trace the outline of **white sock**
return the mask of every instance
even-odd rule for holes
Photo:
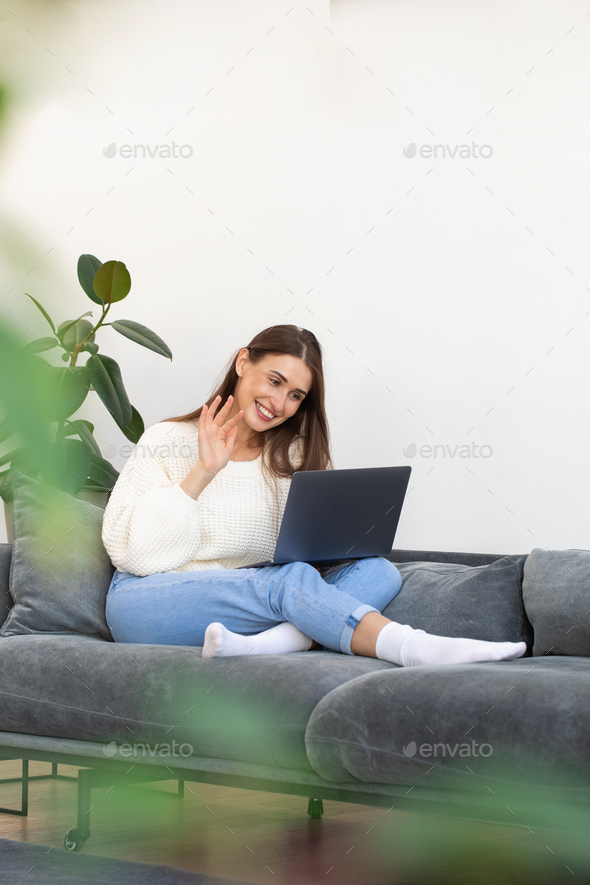
[[[312,640],[289,622],[284,622],[258,634],[247,636],[234,633],[217,621],[209,625],[206,630],[202,654],[203,658],[208,658],[251,654],[255,655],[270,654],[283,654],[306,651],[312,646]]]
[[[380,631],[376,643],[376,657],[404,667],[446,665],[464,663],[507,660],[521,657],[526,651],[526,642],[493,642],[464,638],[445,637],[427,633],[421,630],[415,630],[407,625],[401,625],[392,621]]]
[[[415,631],[408,625],[403,625],[392,621],[385,625],[378,634],[375,647],[376,658],[401,665],[401,651],[402,647]]]

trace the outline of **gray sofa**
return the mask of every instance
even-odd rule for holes
[[[40,613],[24,592],[48,555],[31,559],[34,536],[19,528],[14,547],[0,544],[0,621],[18,625],[0,639],[0,757],[63,763],[80,767],[78,822],[66,838],[66,847],[78,851],[89,835],[90,788],[122,781],[179,780],[210,783],[305,796],[311,817],[320,817],[324,799],[530,826],[556,823],[555,808],[564,808],[578,817],[589,812],[590,696],[590,551],[532,551],[530,555],[503,556],[394,550],[389,557],[402,572],[402,590],[383,612],[393,619],[440,634],[527,642],[527,657],[510,662],[405,669],[380,661],[323,650],[291,655],[202,659],[201,648],[114,643],[108,635],[51,624],[45,614],[35,631],[16,613],[9,587],[33,615]],[[95,553],[86,547],[78,555],[88,557],[89,569]],[[106,594],[108,574],[102,573],[101,593]]]

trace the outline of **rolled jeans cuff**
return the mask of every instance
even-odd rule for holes
[[[351,641],[354,630],[363,616],[372,611],[380,613],[376,608],[367,604],[362,604],[357,608],[346,618],[344,627],[340,641],[340,651],[344,654],[353,655],[350,646]]]

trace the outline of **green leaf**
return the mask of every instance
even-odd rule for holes
[[[67,350],[72,352],[76,345],[80,344],[94,329],[94,325],[86,319],[80,319],[73,325],[69,327],[62,337],[63,343]],[[94,342],[94,333],[90,339],[90,342]]]
[[[90,451],[100,457],[102,456],[100,448],[93,434],[94,429],[90,422],[79,419],[72,422],[67,422],[60,435],[62,437],[68,437],[77,434],[83,442],[85,442]]]
[[[111,413],[116,423],[121,427],[125,426],[132,421],[132,409],[122,380],[120,368],[114,359],[101,354],[89,357],[85,367],[88,379],[104,404]]]
[[[56,329],[53,322],[46,311],[42,306],[34,297],[27,293],[23,293],[32,300],[41,312],[49,324],[55,335],[56,333]]]
[[[63,421],[75,412],[83,403],[89,391],[85,367],[73,367],[57,368],[49,367],[45,382],[45,394],[44,413],[48,421]]]
[[[10,502],[13,500],[12,481],[11,469],[0,474],[0,497],[6,502]]]
[[[60,325],[56,331],[56,334],[62,343],[64,336],[67,331],[84,317],[87,316],[92,315],[92,311],[88,311],[73,320],[64,321]]]
[[[88,475],[90,480],[105,489],[112,489],[118,479],[119,473],[110,462],[99,456],[95,455],[91,455],[90,462],[90,466]]]
[[[128,320],[119,320],[111,323],[111,327],[124,336],[137,343],[167,358],[172,359],[172,352],[161,338],[154,332],[142,324]]]
[[[96,294],[94,290],[93,284],[96,273],[102,264],[95,256],[88,254],[83,254],[78,258],[77,273],[80,284],[87,296],[94,302],[102,305],[103,301]]]
[[[101,300],[106,303],[112,303],[117,302],[125,298],[129,292],[131,287],[131,279],[128,270],[123,262],[113,260],[105,263],[97,270],[94,280],[94,291]]]
[[[120,425],[120,428],[126,437],[136,445],[144,432],[144,423],[142,417],[134,406],[131,406],[132,410],[132,419],[127,425],[123,426]]]
[[[63,354],[62,355],[61,357],[64,362],[66,362],[70,359],[71,355],[71,354],[67,352]]]
[[[53,337],[43,337],[30,342],[25,346],[24,351],[27,353],[34,354],[50,349],[59,343],[57,339]]]
[[[66,437],[75,435],[79,432],[76,426],[79,423],[83,423],[92,433],[94,429],[94,426],[86,420],[82,419],[77,419],[73,421],[66,420],[63,426],[56,433],[56,438]]]
[[[35,455],[30,446],[25,445],[14,450],[0,459],[0,466],[10,463],[12,467],[18,467],[29,473],[34,477],[39,473],[40,467],[38,459]]]
[[[96,355],[98,353],[99,349],[98,345],[88,340],[84,345],[81,350],[91,353],[92,355]]]
[[[52,445],[55,452],[54,464],[52,468],[44,471],[45,480],[72,495],[76,494],[84,485],[88,477],[90,466],[91,454],[86,444],[79,440],[67,439],[58,439]]]

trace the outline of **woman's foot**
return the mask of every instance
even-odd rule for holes
[[[376,657],[404,667],[449,665],[453,664],[507,660],[521,657],[526,651],[526,642],[493,642],[464,638],[445,637],[427,633],[421,630],[415,630],[407,625],[401,625],[395,622],[389,622],[378,634],[375,650]]]
[[[208,658],[252,654],[256,655],[265,654],[284,654],[309,650],[313,641],[294,626],[288,622],[284,622],[256,635],[243,635],[232,632],[219,622],[213,622],[206,629],[202,654],[203,658]]]

